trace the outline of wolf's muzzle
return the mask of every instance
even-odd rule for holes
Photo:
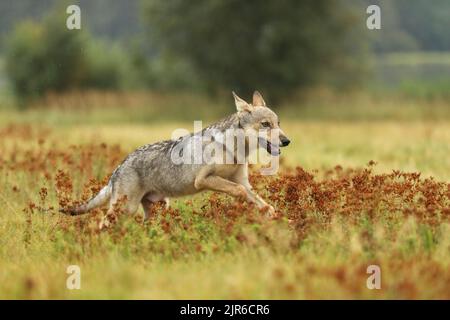
[[[281,147],[284,147],[289,145],[290,144],[290,140],[286,137],[284,136],[280,136]]]

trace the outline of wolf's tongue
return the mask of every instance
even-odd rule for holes
[[[280,148],[277,146],[273,146],[273,145],[269,143],[268,146],[267,151],[273,156],[277,156],[281,154]]]

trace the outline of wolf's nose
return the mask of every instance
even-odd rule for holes
[[[284,137],[280,139],[281,141],[281,146],[284,147],[289,145],[290,144],[290,140],[288,138]]]

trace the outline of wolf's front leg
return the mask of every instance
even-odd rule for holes
[[[248,170],[246,166],[243,166],[231,180],[245,187],[246,190],[251,202],[255,203],[259,209],[266,210],[268,215],[272,218],[275,214],[275,209],[269,204],[262,199],[253,189],[249,181],[248,176]]]
[[[209,190],[223,192],[238,198],[248,199],[249,196],[245,187],[241,185],[231,181],[225,179],[219,176],[211,176],[201,177],[197,177],[195,181],[195,188],[198,190]]]
[[[272,218],[275,214],[275,209],[269,204],[262,199],[253,189],[249,182],[245,183],[243,183],[243,185],[252,199],[252,203],[253,202],[257,205],[259,209],[266,210],[268,215]]]
[[[200,190],[202,189],[206,189],[223,192],[231,195],[238,198],[241,198],[249,202],[255,203],[258,207],[258,208],[267,210],[269,216],[273,216],[275,212],[274,208],[266,203],[266,202],[250,189],[246,188],[244,185],[231,181],[230,181],[218,176],[208,176],[208,177],[197,179],[195,183],[196,188]]]

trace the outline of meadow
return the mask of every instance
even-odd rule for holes
[[[278,219],[268,220],[254,207],[238,202],[227,196],[210,192],[173,201],[170,209],[156,207],[154,219],[144,223],[140,215],[131,217],[117,213],[113,227],[99,232],[97,225],[103,210],[79,217],[63,216],[57,212],[60,207],[88,198],[95,193],[125,156],[140,145],[169,138],[175,128],[193,129],[193,119],[210,123],[233,111],[232,98],[216,100],[187,95],[75,93],[64,97],[49,96],[42,104],[22,111],[4,105],[0,113],[0,298],[43,299],[117,298],[122,299],[312,299],[316,298],[397,299],[450,298],[450,106],[447,100],[388,98],[358,94],[337,96],[325,91],[292,99],[278,108],[282,127],[293,143],[282,151],[280,173],[275,176],[263,177],[253,167],[251,179],[256,190],[280,212]],[[68,265],[78,265],[81,269],[81,290],[68,290],[66,286]],[[369,290],[366,285],[369,264],[381,267],[381,289]]]

